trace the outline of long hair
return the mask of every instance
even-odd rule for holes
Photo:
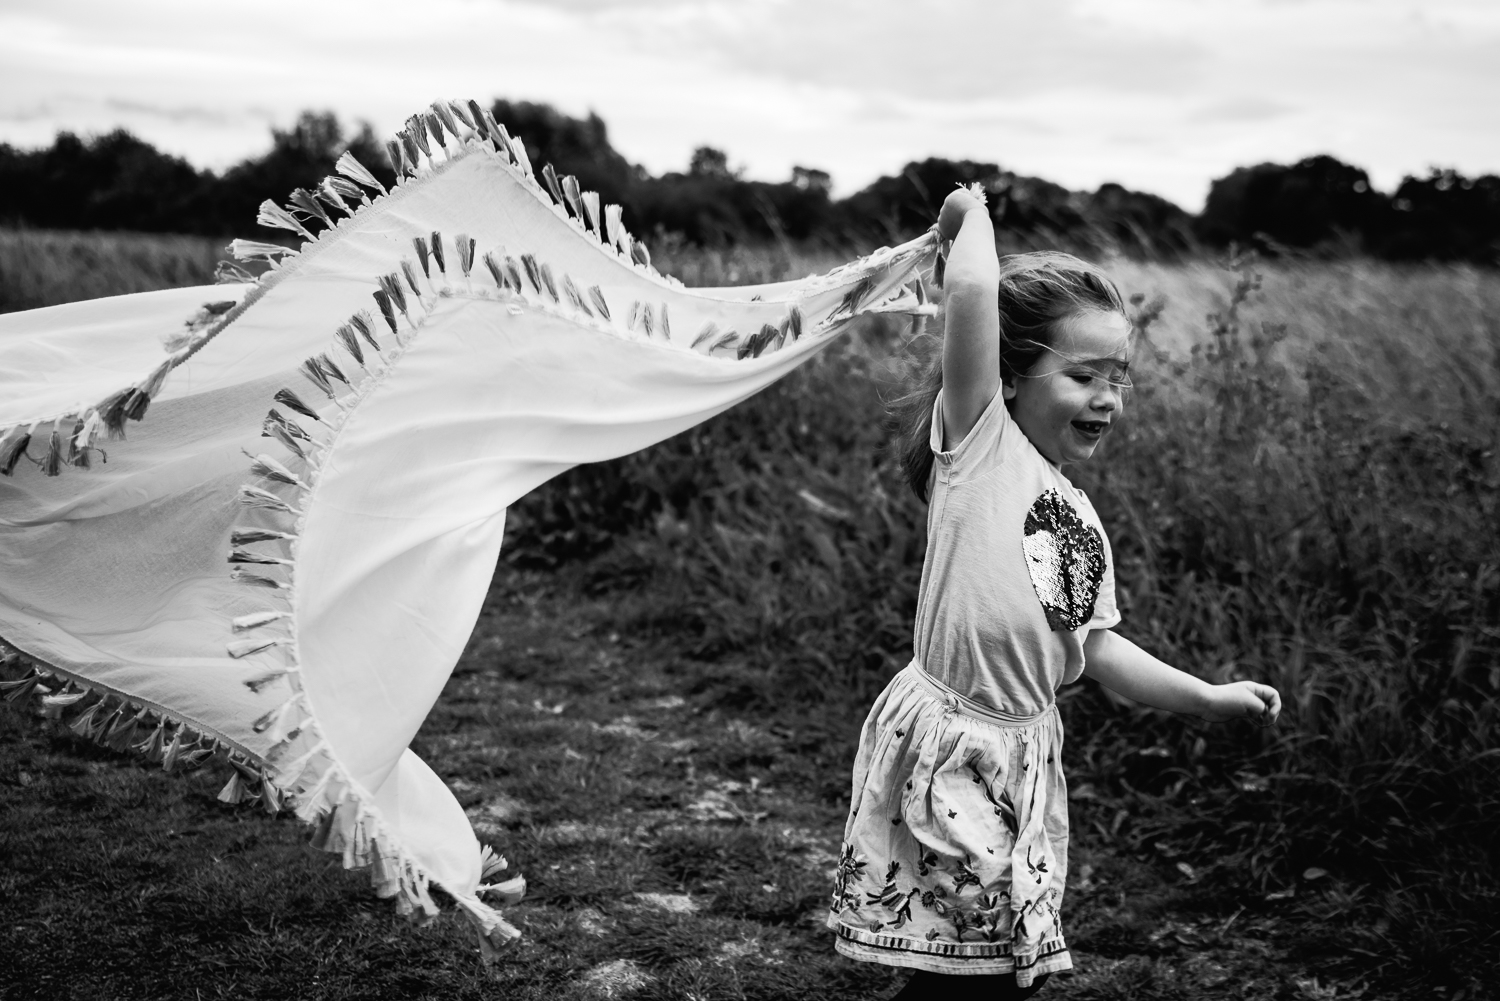
[[[1062,252],[1033,252],[1002,257],[999,282],[1000,374],[1003,385],[1027,374],[1055,339],[1060,324],[1077,313],[1090,310],[1125,313],[1123,300],[1113,281],[1100,268]],[[942,382],[942,356],[940,350],[930,367],[889,405],[904,479],[919,499],[926,503],[934,456],[929,444],[932,414]]]

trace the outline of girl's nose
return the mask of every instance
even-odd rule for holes
[[[1095,396],[1091,403],[1094,409],[1106,412],[1115,412],[1122,408],[1122,392],[1118,386],[1106,385]]]

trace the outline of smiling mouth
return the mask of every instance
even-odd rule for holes
[[[1109,426],[1109,421],[1073,421],[1072,426],[1080,435],[1089,440],[1098,440],[1105,434]]]

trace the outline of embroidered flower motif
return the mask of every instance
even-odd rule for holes
[[[1056,489],[1048,489],[1033,504],[1025,519],[1023,546],[1028,571],[1052,631],[1073,631],[1079,629],[1092,617],[1105,572],[1105,560],[1102,540],[1097,529],[1084,523],[1075,510]]]

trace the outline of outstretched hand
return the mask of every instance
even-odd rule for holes
[[[1264,728],[1273,725],[1279,715],[1281,704],[1279,693],[1272,687],[1252,681],[1241,681],[1232,683],[1212,686],[1205,706],[1198,716],[1210,722],[1218,722],[1248,717]]]

